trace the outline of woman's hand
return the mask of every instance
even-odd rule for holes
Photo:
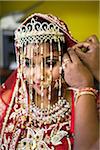
[[[80,60],[76,53],[75,52],[71,47],[70,50],[69,49],[68,54],[66,53],[63,58],[63,67],[65,62],[64,72],[64,76],[65,80],[69,86],[76,88],[92,87],[93,87],[93,77],[89,70],[86,68]]]
[[[99,41],[95,35],[93,35],[90,37],[84,42],[77,44],[74,46],[73,45],[73,49],[74,49],[76,53],[83,62],[89,69],[95,78],[99,81]],[[81,50],[83,49],[87,50],[85,52]]]

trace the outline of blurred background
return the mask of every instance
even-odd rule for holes
[[[12,71],[16,69],[16,61],[14,45],[14,32],[15,30],[20,24],[24,19],[33,13],[39,12],[40,13],[49,13],[59,17],[66,22],[70,31],[71,31],[72,36],[78,41],[83,41],[89,36],[93,34],[96,34],[99,38],[99,1],[72,1],[45,1],[40,0],[38,1],[35,0],[31,1],[0,1],[0,84],[2,84],[7,78],[11,73]]]

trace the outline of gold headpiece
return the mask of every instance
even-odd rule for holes
[[[57,42],[59,38],[59,40],[64,42],[64,35],[60,30],[60,28],[56,25],[52,23],[44,22],[42,23],[38,21],[33,18],[31,18],[30,23],[24,24],[26,25],[22,24],[15,32],[15,36],[16,46],[18,47],[22,47],[24,45],[32,43],[37,43],[35,44],[39,43],[48,42],[46,41],[50,40],[48,41],[53,40],[56,42]]]
[[[15,32],[15,37],[16,51],[17,63],[19,68],[18,73],[18,78],[24,77],[25,79],[26,74],[25,70],[24,70],[26,66],[25,65],[25,59],[27,52],[27,50],[30,50],[31,58],[33,53],[40,52],[41,60],[40,69],[41,75],[40,73],[41,79],[40,77],[41,93],[41,108],[43,108],[44,100],[44,88],[47,88],[48,92],[47,94],[48,98],[48,108],[50,108],[50,103],[52,99],[52,83],[53,79],[52,75],[53,67],[53,51],[56,50],[58,51],[58,55],[59,55],[58,59],[59,65],[59,77],[57,85],[58,89],[57,90],[57,96],[59,100],[63,96],[62,89],[62,57],[64,52],[66,52],[68,47],[70,47],[76,43],[76,42],[72,37],[69,32],[66,25],[60,20],[56,17],[51,15],[39,14],[33,14],[24,21]],[[50,47],[49,46],[50,58],[50,66],[49,70],[50,70],[49,80],[48,77],[44,71],[45,69],[42,67],[46,67],[46,60],[45,62],[43,58],[44,51],[44,47],[41,43],[45,43],[48,42]],[[27,79],[29,84],[29,91],[30,99],[33,100],[33,89],[31,85],[33,84],[33,81],[31,76],[30,75],[30,79]],[[32,73],[33,66],[33,63],[34,55],[29,64],[29,66]],[[30,44],[32,44],[33,48],[27,49],[27,45]],[[56,45],[56,49],[53,49],[54,44]],[[65,47],[64,48],[64,43],[67,46]],[[39,50],[39,48],[40,44],[41,46]],[[38,94],[35,91],[36,95]],[[43,80],[46,79],[46,81]]]

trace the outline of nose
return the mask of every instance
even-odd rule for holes
[[[41,79],[41,74],[42,76],[41,72],[41,68],[40,65],[36,65],[34,69],[34,82],[36,83],[40,83]],[[50,69],[44,68],[43,71],[43,80],[46,81],[48,77],[49,79],[50,76]]]
[[[39,65],[36,65],[34,69],[34,73],[33,71],[34,76],[34,80],[36,83],[40,81],[41,77],[41,70]]]

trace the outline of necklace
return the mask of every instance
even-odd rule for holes
[[[31,116],[28,118],[32,118],[30,120],[30,122],[34,124],[34,126],[35,126],[39,125],[37,126],[41,127],[41,125],[52,124],[62,122],[66,120],[67,122],[70,118],[70,116],[71,112],[69,103],[66,99],[62,98],[63,99],[58,100],[58,102],[53,105],[54,106],[51,106],[49,110],[47,109],[42,109],[38,107],[34,104],[34,101],[31,105],[30,108],[30,112],[29,116]]]
[[[69,139],[70,121],[71,119],[70,114],[71,116],[70,106],[66,99],[62,98],[63,99],[57,100],[59,101],[52,106],[51,106],[49,110],[47,109],[42,109],[36,106],[34,102],[31,104],[30,109],[29,123],[26,127],[27,131],[27,133],[26,137],[22,137],[18,144],[18,150],[23,148],[23,150],[26,148],[31,149],[31,148],[35,150],[35,149],[38,150],[42,149],[45,150],[54,150],[54,146],[57,145],[62,144],[61,140],[62,140],[65,136],[68,143],[68,146],[71,147],[71,144]],[[23,133],[22,135],[24,135]]]

